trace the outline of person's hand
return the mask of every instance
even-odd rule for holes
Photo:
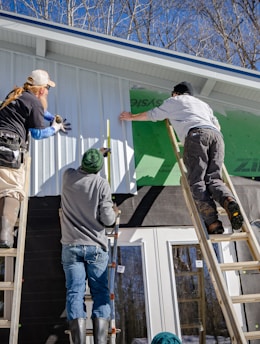
[[[108,153],[111,153],[111,149],[109,148],[101,147],[99,150],[105,158],[106,157],[108,156]]]
[[[113,205],[113,209],[115,213],[116,216],[118,216],[121,212],[115,203]]]
[[[68,130],[69,132],[72,128],[71,127],[71,123],[67,123],[66,121],[68,120],[64,119],[62,123],[61,130],[64,134],[68,134]]]
[[[129,112],[124,111],[120,114],[119,119],[122,120],[131,121],[132,119],[132,114]]]
[[[66,119],[63,119],[60,115],[56,115],[54,120],[52,124],[52,127],[54,127],[56,133],[57,132],[61,130],[64,134],[68,134],[68,131],[71,130],[71,124],[66,122]]]

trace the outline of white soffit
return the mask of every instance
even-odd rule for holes
[[[159,87],[171,88],[174,83],[185,80],[192,82],[197,95],[207,98],[213,95],[216,99],[219,93],[224,94],[224,98],[230,98],[229,102],[243,106],[243,99],[249,100],[252,108],[259,109],[260,99],[260,90],[259,85],[260,73],[250,70],[187,55],[138,43],[74,28],[50,22],[12,14],[0,11],[1,42],[14,43],[32,49],[41,57],[45,53],[47,58],[58,55],[68,61],[74,59],[79,61],[92,62],[117,69],[117,73],[134,72],[133,77],[135,81],[146,82],[146,78]],[[220,90],[215,90],[215,81],[219,82]],[[9,36],[12,31],[13,35]]]

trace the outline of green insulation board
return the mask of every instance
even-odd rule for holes
[[[138,186],[156,186],[179,185],[180,181],[180,172],[178,166],[168,134],[165,122],[132,122],[136,171]],[[230,110],[222,104],[220,109],[214,108],[214,112],[219,121],[224,139],[225,145],[225,165],[230,175],[254,178],[259,178],[260,174],[260,137],[259,133],[260,123],[260,117],[252,113],[239,110]],[[131,110],[134,114],[150,110],[152,108],[161,104],[170,94],[153,91],[145,89],[130,89]]]

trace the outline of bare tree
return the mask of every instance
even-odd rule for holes
[[[191,49],[197,56],[201,56],[241,66],[252,69],[258,69],[260,60],[260,5],[259,1],[251,0],[198,0],[192,3],[188,0],[184,0],[181,5],[185,8],[189,8],[189,12],[194,12],[196,16],[197,35],[186,41],[187,50]]]
[[[179,1],[175,0],[118,0],[20,0],[6,1],[0,0],[0,9],[11,11],[80,28],[115,36],[185,53],[232,64],[256,70],[260,68],[260,0],[198,0],[194,1],[186,0]]]

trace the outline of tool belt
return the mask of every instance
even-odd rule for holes
[[[22,148],[23,144],[22,145],[22,140],[17,134],[0,130],[0,166],[12,168],[17,169],[19,169],[21,165],[23,162],[23,158],[24,148]]]

